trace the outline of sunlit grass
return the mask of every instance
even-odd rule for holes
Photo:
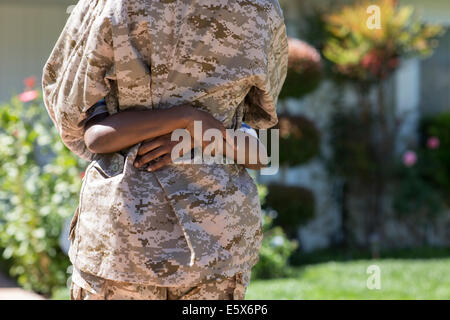
[[[430,259],[418,260],[402,259],[366,260],[342,262],[331,262],[298,267],[295,271],[295,276],[285,279],[259,280],[252,280],[246,296],[246,300],[261,299],[290,300],[329,299],[450,299],[450,257],[441,259]],[[369,265],[379,265],[381,272],[381,290],[369,290],[366,285],[367,280],[369,276],[366,272]],[[68,289],[62,289],[55,292],[53,299],[69,299]]]
[[[302,267],[297,268],[297,276],[285,279],[259,280],[253,280],[248,289],[246,299],[274,299],[278,300],[305,299],[450,299],[450,259],[412,260],[397,260],[393,259],[381,260],[366,260],[346,262],[332,262]],[[369,276],[366,272],[369,265],[379,265],[381,272],[381,290],[368,290],[366,283]]]

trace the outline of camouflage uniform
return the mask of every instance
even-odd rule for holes
[[[262,220],[258,192],[252,179],[242,165],[208,164],[183,164],[171,165],[152,173],[134,168],[133,163],[140,144],[119,152],[108,154],[92,154],[84,143],[84,123],[93,105],[106,96],[108,112],[112,114],[131,108],[139,110],[169,108],[186,102],[210,113],[228,128],[239,128],[243,120],[253,128],[268,128],[277,123],[275,106],[286,75],[288,48],[283,14],[277,0],[163,0],[80,0],[71,15],[44,69],[43,84],[45,105],[66,146],[81,158],[91,161],[85,172],[78,207],[73,218],[69,256],[76,270],[92,277],[88,282],[110,281],[138,285],[185,288],[225,278],[230,280],[237,275],[244,278],[244,286],[248,285],[248,273],[257,261],[262,239]]]
[[[80,272],[80,278],[72,281],[70,293],[71,300],[174,300],[244,300],[247,287],[246,283],[249,283],[250,271],[243,273],[237,273],[232,277],[219,277],[211,281],[205,281],[191,287],[187,286],[166,287],[113,281],[96,277],[86,273]]]

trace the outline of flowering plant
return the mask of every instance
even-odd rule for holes
[[[377,28],[369,28],[367,22],[370,17],[367,12],[367,8],[373,5],[373,1],[363,1],[353,5],[345,6],[338,12],[326,15],[324,18],[327,24],[328,37],[323,53],[326,58],[335,64],[335,70],[338,74],[355,80],[372,82],[387,78],[400,65],[400,58],[406,58],[414,56],[424,57],[430,55],[438,44],[436,38],[444,32],[441,26],[424,24],[415,16],[413,6],[398,6],[397,0],[380,0],[376,2],[380,10],[381,25]]]
[[[24,93],[14,97],[7,103],[0,105],[0,156],[2,163],[0,170],[0,250],[2,258],[8,267],[12,276],[17,277],[18,282],[27,289],[31,289],[43,294],[50,294],[53,289],[65,285],[67,275],[66,270],[69,264],[68,258],[60,248],[59,238],[64,220],[71,217],[76,207],[81,180],[80,173],[87,164],[77,158],[62,144],[56,129],[52,124],[43,104],[40,91],[35,88],[36,83],[35,78],[26,78]]]
[[[288,69],[286,81],[280,94],[280,99],[287,98],[300,98],[316,89],[320,82],[321,76],[322,63],[320,54],[316,49],[305,42],[288,36],[288,44],[289,48],[288,59]]]
[[[379,0],[375,2],[365,0],[341,7],[337,12],[323,14],[327,36],[324,44],[323,55],[331,65],[331,69],[335,78],[345,80],[357,98],[355,108],[336,108],[332,121],[332,149],[331,164],[332,172],[342,181],[343,198],[358,194],[365,206],[361,213],[365,215],[364,222],[365,226],[364,243],[369,246],[372,241],[383,237],[384,217],[389,211],[386,200],[392,195],[391,188],[397,178],[396,165],[399,161],[395,152],[398,135],[402,119],[396,116],[395,106],[386,107],[387,101],[385,91],[388,77],[398,68],[403,58],[425,57],[431,54],[438,43],[436,38],[441,35],[444,29],[440,26],[424,24],[415,14],[412,6],[399,6],[396,0]],[[415,151],[409,150],[403,154],[403,169],[414,168],[420,157]],[[421,205],[432,198],[428,197],[415,207],[420,211]],[[407,185],[397,184],[401,194]],[[371,14],[368,8],[376,9]],[[436,145],[436,141],[431,141],[431,145]],[[397,199],[407,199],[407,197],[397,197]]]

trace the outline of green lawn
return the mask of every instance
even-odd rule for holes
[[[342,262],[331,262],[298,267],[295,272],[296,276],[285,279],[259,280],[252,280],[248,289],[246,299],[289,299],[299,299],[303,300],[310,299],[450,299],[450,257],[441,259],[428,259],[424,260],[402,259],[365,260]],[[366,285],[367,280],[369,276],[366,272],[369,265],[379,265],[381,272],[381,290],[369,290]]]
[[[365,260],[341,262],[332,262],[316,264],[296,268],[294,272],[295,276],[285,279],[259,280],[252,280],[245,299],[289,299],[299,299],[303,300],[310,299],[450,299],[450,258],[441,258],[439,259],[399,259]],[[381,272],[381,290],[369,290],[366,285],[368,275],[366,271],[369,265],[379,265]],[[59,290],[54,296],[53,299],[68,299],[68,289]]]

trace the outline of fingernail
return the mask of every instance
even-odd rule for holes
[[[152,172],[154,170],[150,167],[146,169],[148,170],[146,171]]]
[[[134,165],[136,168],[139,167],[139,163],[137,162],[135,162]]]

